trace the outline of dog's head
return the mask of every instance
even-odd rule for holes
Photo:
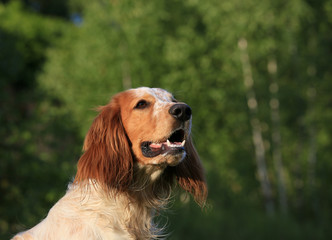
[[[134,170],[135,165],[140,169],[149,168],[156,169],[160,172],[171,169],[181,187],[192,194],[199,203],[204,203],[207,191],[203,170],[199,157],[193,145],[191,137],[191,126],[192,112],[190,107],[186,104],[178,101],[168,92],[162,89],[142,87],[125,91],[114,96],[108,105],[99,108],[100,112],[87,134],[84,144],[84,153],[78,163],[78,170],[75,180],[77,182],[92,179],[120,191],[126,191],[133,184],[135,171]],[[157,177],[163,177],[162,173]]]

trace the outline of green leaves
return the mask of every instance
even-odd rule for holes
[[[127,88],[142,86],[161,87],[169,90],[180,100],[188,103],[193,111],[193,136],[207,173],[209,184],[211,211],[203,214],[187,201],[176,201],[175,207],[176,215],[170,214],[171,229],[176,229],[171,239],[200,239],[206,237],[213,239],[304,239],[313,236],[326,240],[331,232],[328,228],[332,220],[330,204],[332,197],[329,187],[331,168],[331,90],[331,4],[327,1],[256,1],[252,0],[240,1],[140,1],[72,1],[67,5],[62,5],[62,19],[41,15],[52,11],[45,9],[46,4],[41,1],[41,11],[31,11],[31,6],[14,1],[0,5],[0,132],[3,140],[0,150],[0,195],[6,197],[0,200],[1,229],[6,235],[19,229],[17,221],[33,225],[46,213],[50,205],[64,192],[66,183],[73,175],[75,163],[79,156],[83,138],[95,115],[94,108],[106,104],[112,95]],[[237,41],[245,37],[254,83],[252,87],[258,104],[256,116],[260,121],[268,176],[271,183],[272,198],[277,210],[273,219],[265,216],[255,161],[254,147],[242,70],[241,53]],[[275,109],[278,102],[281,143],[280,149],[285,170],[285,186],[289,208],[288,216],[279,216],[277,171],[273,162],[273,124],[271,120],[271,110]],[[83,17],[79,26],[67,19],[72,13]],[[271,91],[271,80],[278,85],[278,92]],[[302,231],[303,224],[309,227]],[[312,219],[323,224],[317,225]]]

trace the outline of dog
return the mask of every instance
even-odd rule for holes
[[[207,196],[207,186],[202,165],[191,138],[192,110],[187,104],[177,101],[171,93],[159,88],[153,88],[141,87],[116,94],[107,105],[98,108],[99,114],[94,120],[84,140],[83,153],[78,162],[76,177],[68,187],[66,194],[51,208],[46,218],[33,228],[14,236],[13,240],[80,240],[133,239],[154,239],[160,237],[163,233],[154,222],[154,216],[168,204],[172,189],[177,185],[192,195],[197,203],[201,206],[205,204]]]

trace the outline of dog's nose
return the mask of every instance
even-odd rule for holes
[[[188,105],[184,104],[174,104],[169,110],[169,112],[174,118],[179,120],[183,122],[184,122],[190,119],[191,117],[192,112],[190,107]]]

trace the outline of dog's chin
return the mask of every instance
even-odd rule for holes
[[[186,155],[185,151],[180,154],[169,154],[159,155],[155,157],[151,158],[144,158],[139,160],[137,166],[139,167],[140,171],[147,175],[148,177],[149,175],[152,182],[153,182],[158,179],[162,176],[162,174],[167,167],[174,167],[181,163],[184,159]]]
[[[186,152],[184,150],[183,152],[176,154],[165,154],[161,156],[159,156],[153,159],[153,160],[151,163],[151,164],[160,166],[165,167],[169,166],[173,167],[181,163],[185,157],[186,156]]]
[[[184,159],[186,155],[186,152],[183,153],[183,154],[175,156],[172,158],[171,158],[167,161],[166,161],[168,166],[174,166],[172,167],[176,166],[181,163]]]
[[[157,155],[153,157],[144,157],[144,160],[139,162],[144,165],[155,166],[156,168],[163,169],[169,166],[173,167],[176,166],[181,163],[184,159],[186,155],[186,154],[185,150],[181,151],[174,151],[166,152],[162,154]]]

